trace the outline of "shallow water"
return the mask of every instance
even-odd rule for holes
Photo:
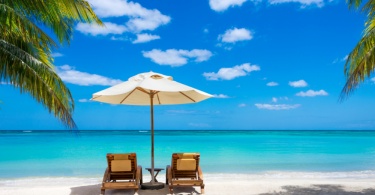
[[[277,176],[279,172],[289,172],[293,174],[301,174],[314,173],[312,177],[319,177],[337,172],[344,177],[349,177],[353,174],[362,177],[373,177],[375,173],[375,131],[155,131],[155,167],[163,168],[170,163],[172,152],[199,152],[201,156],[201,166],[205,173],[231,173],[235,174],[248,173],[255,175],[273,174]],[[144,167],[150,167],[150,131],[82,131],[75,133],[64,131],[0,131],[0,178],[39,177],[97,177],[102,175],[106,165],[105,153],[117,153],[136,152],[138,156],[138,163]]]

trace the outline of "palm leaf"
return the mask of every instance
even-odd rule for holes
[[[0,58],[4,63],[0,63],[0,80],[7,80],[14,86],[20,89],[21,94],[27,92],[36,100],[41,103],[51,112],[70,128],[76,128],[76,125],[71,115],[74,108],[74,102],[70,92],[63,82],[50,66],[44,64],[35,57],[42,53],[43,53],[32,47],[32,44],[23,43],[16,44],[24,46],[22,49],[16,46],[1,40],[0,43]],[[32,52],[35,56],[31,55]]]
[[[38,26],[33,23],[26,17],[10,7],[4,4],[0,4],[0,29],[4,29],[4,31],[0,31],[0,38],[8,42],[12,43],[13,39],[17,40],[22,39],[24,42],[31,43],[40,48],[50,48],[57,47],[57,44],[42,30]]]
[[[60,43],[69,43],[72,37],[74,26],[76,21],[103,24],[95,14],[87,1],[83,0],[0,0],[0,81],[4,80],[9,82],[15,87],[19,88],[21,93],[29,93],[32,97],[43,105],[69,128],[76,128],[76,124],[72,118],[72,112],[74,108],[74,102],[70,91],[59,77],[54,70],[53,59],[51,55],[51,49],[58,46],[56,42],[46,33],[42,29],[46,28],[51,30]]]
[[[356,8],[360,7],[360,6],[362,2],[362,0],[347,0],[347,5],[348,3],[349,8]]]
[[[340,96],[340,100],[344,99],[358,87],[359,83],[363,82],[367,78],[371,76],[374,71],[375,67],[375,57],[374,53],[375,45],[375,29],[373,28],[366,33],[348,56],[346,63],[344,67],[344,73],[347,79],[346,83],[342,91]]]
[[[339,99],[341,101],[347,98],[359,85],[362,82],[367,78],[371,76],[374,71],[375,67],[375,7],[375,0],[370,0],[363,4],[362,0],[347,0],[349,8],[359,9],[363,12],[367,14],[367,19],[365,23],[365,27],[363,35],[361,39],[349,54],[344,67],[344,73],[346,77],[346,82],[341,92]]]
[[[36,23],[47,27],[53,31],[61,43],[65,41],[69,43],[71,39],[72,34],[75,21],[88,22],[94,22],[100,25],[102,25],[101,21],[95,14],[87,1],[83,0],[51,0],[47,1],[43,0],[35,0],[31,1],[19,0],[3,0],[4,4],[9,6],[22,13]]]

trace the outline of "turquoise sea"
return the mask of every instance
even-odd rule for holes
[[[201,166],[204,173],[215,174],[221,173],[238,174],[264,174],[272,172],[308,173],[321,174],[339,173],[345,177],[375,177],[375,131],[224,131],[156,131],[155,133],[155,167],[165,168],[170,162],[172,152],[199,152],[201,156]],[[106,153],[119,153],[136,152],[138,156],[138,163],[144,167],[150,167],[150,131],[80,131],[76,132],[64,131],[0,131],[0,179],[5,179],[39,177],[101,177],[106,167]]]

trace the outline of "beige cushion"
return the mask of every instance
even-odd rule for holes
[[[111,170],[112,172],[116,172],[131,171],[131,160],[112,160],[111,165]]]
[[[178,159],[177,162],[177,170],[188,170],[188,171],[192,170],[196,170],[196,160],[194,159]]]
[[[195,156],[193,155],[197,155],[197,153],[179,153],[178,155],[180,159],[191,159]]]
[[[114,160],[128,160],[129,158],[129,154],[113,154],[114,158]]]

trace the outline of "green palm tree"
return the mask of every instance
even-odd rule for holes
[[[49,112],[54,114],[63,124],[72,129],[77,127],[72,117],[72,113],[74,108],[74,101],[71,93],[56,73],[54,69],[53,60],[51,51],[60,45],[65,43],[69,44],[73,33],[75,22],[79,21],[93,23],[102,24],[101,20],[95,14],[87,1],[83,0],[0,0],[0,81],[8,82],[20,90],[21,93],[28,93],[38,102],[48,109]],[[55,37],[53,38],[46,33],[44,29],[50,30]],[[54,41],[58,39],[58,43]]]
[[[360,40],[348,56],[344,68],[344,73],[346,77],[346,83],[342,90],[340,98],[342,100],[348,97],[348,95],[354,91],[358,86],[362,82],[367,78],[369,78],[375,69],[375,1],[368,1],[362,5],[362,0],[347,0],[350,9],[359,9],[367,15],[367,20],[365,23],[365,29],[362,37]]]

